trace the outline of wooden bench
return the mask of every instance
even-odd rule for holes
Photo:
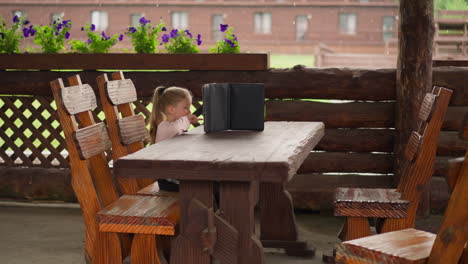
[[[367,217],[385,218],[384,224],[377,226],[378,232],[387,232],[414,227],[415,218],[420,196],[432,176],[438,138],[442,124],[450,99],[452,91],[444,88],[435,87],[432,93],[426,94],[419,112],[420,123],[418,131],[414,131],[410,137],[405,152],[406,164],[397,189],[338,188],[335,193],[334,212],[335,216],[346,216],[346,220],[339,237],[343,240],[349,240],[372,235]]]
[[[453,58],[458,56],[465,57],[468,55],[468,11],[464,10],[438,10],[438,15],[435,19],[435,29],[436,29],[434,41],[434,56],[440,58],[448,57]],[[445,48],[445,53],[442,54],[441,49]]]
[[[336,263],[431,263],[464,264],[468,263],[468,246],[466,245],[468,238],[468,150],[462,163],[458,166],[452,167],[451,175],[455,175],[451,184],[454,188],[440,228],[437,236],[431,233],[412,229],[406,229],[362,238],[345,242],[337,246]],[[468,140],[468,129],[467,114],[461,135],[464,140]]]
[[[157,251],[161,249],[156,244],[156,235],[174,235],[179,213],[178,199],[174,197],[127,195],[120,197],[104,153],[111,145],[105,125],[101,123],[95,123],[90,111],[96,107],[96,98],[91,86],[82,83],[78,75],[69,79],[70,87],[65,87],[61,78],[51,82],[51,87],[57,107],[57,111],[60,123],[64,132],[70,163],[72,179],[72,186],[81,207],[86,229],[86,261],[90,263],[122,263],[123,259],[131,253],[131,263],[160,263],[162,255]],[[119,181],[121,189],[129,188],[128,181]],[[133,238],[128,234],[135,234]]]

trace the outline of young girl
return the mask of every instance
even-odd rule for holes
[[[170,87],[166,88],[161,86],[156,88],[153,97],[153,105],[152,114],[150,122],[150,127],[151,143],[153,144],[176,136],[188,130],[190,124],[195,124],[199,119],[194,115],[190,113],[190,107],[192,103],[192,94],[186,89],[178,87]],[[166,180],[160,179],[158,183],[161,190],[172,191],[178,191],[178,181],[172,179]]]

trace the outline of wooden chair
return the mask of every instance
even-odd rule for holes
[[[131,245],[131,263],[160,263],[160,259],[155,235],[173,235],[175,231],[175,226],[179,217],[178,200],[172,197],[125,195],[120,198],[104,153],[111,145],[107,131],[103,123],[95,123],[90,111],[97,106],[95,95],[91,87],[86,84],[82,85],[79,76],[75,76],[70,79],[71,86],[65,87],[61,78],[51,82],[51,87],[55,100],[60,123],[64,132],[70,163],[72,178],[72,185],[81,207],[86,229],[86,256],[87,262],[98,263],[120,263],[129,254]],[[132,240],[129,234],[135,234]]]
[[[426,232],[413,229],[407,229],[366,237],[345,242],[337,246],[336,263],[425,263],[464,264],[468,263],[468,248],[467,246],[468,236],[468,151],[467,150],[463,163],[459,166],[454,166],[450,174],[455,175],[454,184],[454,188],[440,228],[437,236],[431,233]],[[462,136],[463,140],[468,140],[468,123],[466,118]]]
[[[452,91],[444,88],[435,87],[432,93],[426,94],[419,112],[420,125],[418,131],[411,134],[405,151],[406,165],[403,171],[401,179],[397,189],[375,189],[353,188],[338,188],[335,193],[334,212],[335,216],[347,216],[346,220],[339,237],[343,240],[349,240],[372,235],[367,217],[385,218],[382,228],[377,228],[379,232],[387,232],[414,227],[415,218],[420,196],[432,176],[438,138],[442,124],[450,99]]]
[[[135,152],[143,148],[145,144],[145,140],[149,139],[149,135],[146,126],[145,119],[141,114],[135,115],[133,108],[131,104],[137,100],[136,88],[130,79],[125,79],[123,73],[120,71],[112,74],[112,80],[109,80],[107,74],[103,74],[97,77],[97,82],[102,106],[105,114],[111,140],[112,144],[112,156],[114,161],[122,157]],[[143,179],[139,178],[132,186],[130,190],[132,194],[145,195],[177,195],[177,193],[164,192],[160,192],[157,182],[151,179]]]

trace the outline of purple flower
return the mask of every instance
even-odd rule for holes
[[[19,22],[19,18],[16,14],[13,19],[14,24],[15,23]]]
[[[225,32],[228,27],[228,25],[226,24],[220,24],[220,30],[221,32]]]
[[[146,17],[141,17],[139,21],[139,23],[143,25],[144,26],[151,21],[144,18]]]
[[[169,42],[169,40],[170,36],[168,34],[164,34],[162,37],[162,41],[165,43]]]
[[[28,37],[30,32],[28,28],[24,28],[23,31],[23,35],[24,37]]]
[[[107,37],[104,31],[102,31],[101,36],[102,36],[104,40],[107,40],[111,38],[109,37]]]
[[[55,32],[55,35],[58,36],[59,34],[59,32]]]
[[[84,31],[84,27],[81,27],[81,31]]]
[[[136,32],[137,31],[135,27],[129,27],[128,31],[130,32],[128,33],[132,33],[132,34]]]
[[[173,29],[170,34],[171,38],[176,38],[178,35],[178,30],[177,29]]]
[[[233,48],[235,47],[235,43],[228,39],[224,39],[224,41],[230,45],[232,49]]]
[[[94,24],[90,24],[92,25],[90,27],[91,31],[95,31],[96,28]]]
[[[65,35],[65,39],[68,39],[70,37],[70,33],[68,32],[66,32]]]
[[[34,36],[36,32],[36,31],[33,27],[32,29],[32,25],[29,29],[30,36]]]
[[[66,26],[70,23],[68,22],[71,22],[71,20],[66,20],[61,23],[65,26]]]
[[[185,32],[190,38],[194,38],[193,37],[189,30],[185,30]]]
[[[232,36],[234,37],[233,40],[234,41],[238,41],[237,36],[233,34]]]
[[[26,25],[27,25],[31,22],[29,20],[25,20],[23,24]]]
[[[162,27],[161,31],[162,30],[163,31],[167,31],[166,27]]]
[[[90,39],[88,39],[87,42],[88,45],[92,43],[92,40]]]
[[[197,45],[201,45],[202,43],[201,36],[199,33],[197,36]]]
[[[56,20],[55,21],[54,19],[53,24],[56,24]]]
[[[124,35],[122,34],[120,34],[118,40],[121,41],[123,40]]]
[[[56,28],[57,31],[61,30],[63,26],[62,24],[58,24]]]

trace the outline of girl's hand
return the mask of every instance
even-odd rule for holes
[[[196,116],[192,114],[190,114],[189,116],[188,114],[188,119],[191,124],[198,124],[198,121],[203,120],[203,118],[199,118]]]

